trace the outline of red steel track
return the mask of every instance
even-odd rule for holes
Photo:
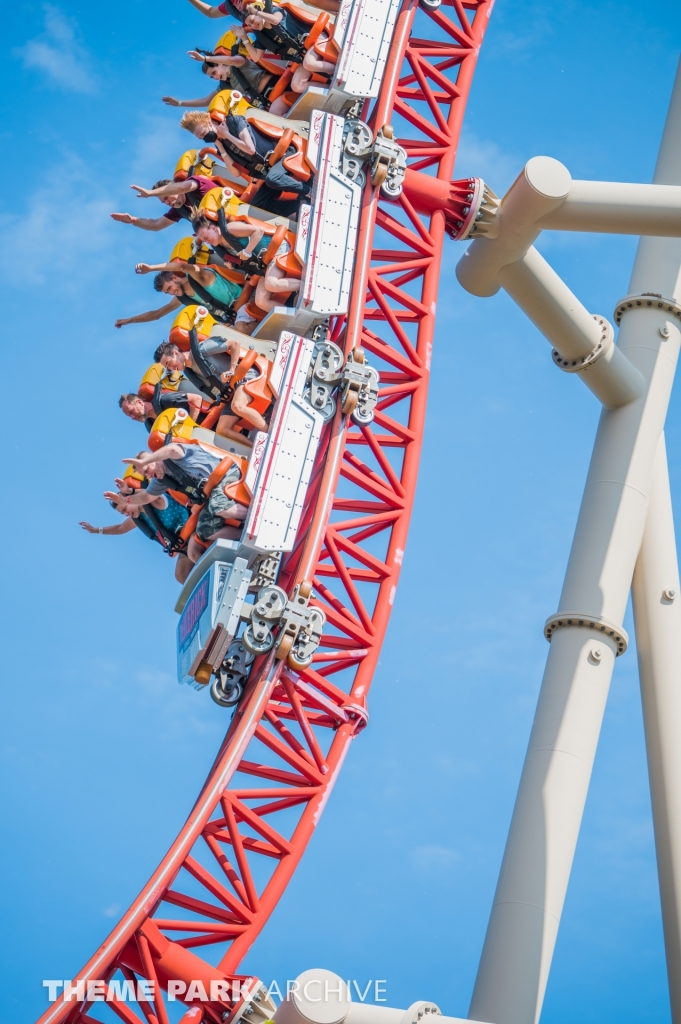
[[[348,315],[333,325],[333,336],[347,351],[361,345],[382,374],[379,400],[372,426],[358,429],[339,413],[327,430],[299,532],[300,544],[287,559],[279,583],[288,590],[303,579],[314,579],[314,602],[327,614],[327,628],[311,668],[297,676],[270,656],[259,659],[206,782],[180,834],[143,891],[73,982],[116,979],[156,981],[156,995],[151,1003],[97,1002],[97,1014],[129,1024],[169,1024],[163,989],[168,978],[232,978],[278,902],[302,856],[339,773],[351,741],[367,722],[366,699],[390,616],[407,537],[421,451],[445,222],[444,212],[437,211],[427,221],[418,216],[405,193],[397,203],[387,203],[369,184],[365,190],[360,223],[358,257]],[[437,11],[425,14],[414,0],[403,0],[380,96],[364,117],[375,129],[392,122],[412,168],[451,180],[462,121],[479,50],[494,0],[446,0]],[[42,1016],[38,1024],[98,1024],[89,1012],[93,1005],[77,993],[71,1001],[57,1000]],[[205,946],[219,946],[222,955],[217,970],[199,955]],[[224,1007],[204,1002],[204,1021],[221,1021]]]

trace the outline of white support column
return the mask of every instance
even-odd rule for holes
[[[681,1024],[681,594],[665,445],[662,437],[657,453],[645,530],[633,582],[633,600],[658,870],[672,1017],[674,1024]]]
[[[567,197],[562,205],[541,218],[537,225],[543,229],[614,233],[677,237],[681,234],[681,186],[665,184],[643,184],[573,180]]]
[[[646,394],[629,405],[602,413],[557,615],[546,622],[551,645],[468,1017],[500,1024],[535,1024],[540,1015],[584,807],[615,657],[626,645],[622,622],[644,529],[654,459],[662,433],[681,340],[678,321],[670,322],[663,310],[643,305],[624,314],[619,337],[619,347],[646,380]],[[644,237],[639,244],[630,292],[653,291],[676,301],[680,298],[681,240]],[[681,184],[681,72],[676,81],[655,174],[656,183]]]
[[[563,371],[576,374],[607,408],[615,409],[627,404],[642,394],[645,386],[642,376],[614,343],[614,332],[609,322],[600,316],[592,316],[534,247],[530,247],[523,258],[500,268],[499,279],[503,287],[554,347],[554,361]]]

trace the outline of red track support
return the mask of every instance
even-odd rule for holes
[[[333,336],[348,350],[361,344],[382,374],[376,417],[370,427],[356,428],[338,413],[328,432],[308,496],[299,546],[290,554],[279,583],[289,590],[302,579],[314,579],[314,600],[327,614],[327,628],[312,667],[298,676],[269,657],[256,662],[249,684],[202,790],[180,834],[147,885],[76,979],[87,983],[83,997],[50,1005],[38,1024],[89,1024],[87,981],[157,981],[155,1001],[130,1005],[119,999],[97,1004],[108,1019],[134,1024],[167,1024],[163,992],[169,978],[214,981],[234,980],[240,962],[264,926],[298,864],[333,787],[353,737],[367,724],[366,699],[390,616],[405,547],[420,459],[446,212],[439,208],[424,221],[407,198],[408,189],[397,203],[387,203],[368,185],[361,212],[359,253],[348,317],[333,326]],[[443,194],[451,180],[459,134],[478,53],[494,0],[446,0],[438,11],[425,15],[414,0],[403,0],[381,93],[368,117],[375,129],[392,122],[414,170],[436,175]],[[203,1004],[205,1022],[230,1018],[242,1003],[232,994]],[[202,947],[218,945],[224,950],[217,969],[200,957]]]

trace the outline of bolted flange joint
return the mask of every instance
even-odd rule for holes
[[[544,628],[544,634],[549,643],[556,630],[564,628],[583,628],[595,630],[612,639],[616,645],[616,656],[622,655],[628,647],[628,635],[624,629],[599,616],[591,616],[580,613],[566,612],[568,613],[558,613],[547,619]]]
[[[638,309],[654,309],[668,314],[681,321],[681,301],[674,299],[669,299],[655,293],[630,294],[617,303],[614,314],[615,323],[619,326],[625,313]]]
[[[454,240],[463,240],[488,234],[495,219],[499,204],[498,197],[481,178],[471,178],[447,182],[407,168],[404,181],[404,194],[419,214],[431,214],[437,211],[443,211],[445,215],[445,231]]]
[[[555,364],[563,371],[569,373],[579,372],[592,365],[605,354],[614,342],[614,328],[604,317],[598,314],[592,314],[593,318],[601,328],[600,338],[593,350],[587,355],[578,359],[567,359],[556,349],[552,349],[552,357]]]

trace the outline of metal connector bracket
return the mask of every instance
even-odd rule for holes
[[[359,119],[347,119],[344,128],[341,168],[342,173],[351,180],[363,186],[366,181],[365,165],[369,164],[369,174],[372,185],[379,188],[385,198],[395,200],[401,194],[406,172],[406,152],[394,138],[394,132],[391,125],[385,125],[380,129],[375,138],[369,126]]]
[[[320,412],[328,422],[336,412],[335,390],[339,391],[343,415],[349,415],[356,425],[368,425],[373,419],[378,396],[379,375],[377,370],[366,362],[365,351],[360,348],[353,349],[344,364],[342,350],[332,342],[318,342],[305,392],[305,396],[312,406]]]

